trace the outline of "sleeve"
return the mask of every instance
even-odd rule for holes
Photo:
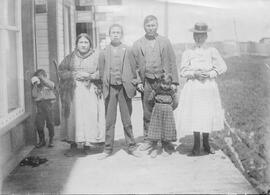
[[[134,86],[135,86],[140,83],[141,83],[141,79],[140,79],[138,71],[136,69],[136,61],[132,52],[132,49],[129,48],[127,51],[127,57],[129,61],[131,70],[133,76],[133,80],[131,81]]]
[[[177,93],[172,93],[171,98],[172,96],[172,107],[174,111],[178,106],[178,101],[177,97],[179,97],[175,94]]]
[[[104,73],[105,69],[104,71],[105,67],[105,52],[104,50],[99,53],[98,63],[98,67],[101,80],[103,80],[104,76]]]
[[[59,75],[61,80],[64,80],[69,79],[73,77],[72,72],[69,68],[69,65],[71,57],[69,54],[68,56],[66,56],[62,62],[60,64],[58,68]]]
[[[148,99],[149,104],[152,106],[154,106],[155,102],[155,98],[156,94],[155,90],[152,90],[152,91],[149,96]]]
[[[172,79],[173,84],[174,84],[178,85],[179,83],[178,72],[176,64],[176,58],[174,50],[170,41],[168,39],[167,41],[167,52],[169,59],[170,66],[170,70],[172,77],[173,81]]]
[[[137,80],[136,78],[136,84],[138,84],[142,83],[142,81],[139,74],[139,70],[140,66],[138,58],[139,58],[139,52],[138,54],[139,50],[138,47],[139,47],[137,42],[135,42],[132,47],[131,52],[131,57],[130,55],[131,61],[131,67],[132,65],[134,70],[135,70]]]
[[[52,81],[47,78],[42,78],[42,82],[43,82],[45,86],[51,89],[54,89],[55,85],[53,81]]]
[[[227,71],[227,67],[225,62],[216,48],[213,48],[212,51],[212,55],[213,69],[210,73],[210,78],[214,78],[218,75],[220,75],[226,72]]]
[[[182,55],[181,64],[180,72],[180,76],[184,77],[185,78],[189,78],[194,77],[194,75],[195,71],[190,69],[190,57],[189,50],[185,51]]]
[[[39,90],[37,84],[35,84],[34,86],[33,84],[32,91],[32,96],[33,98],[37,98],[38,96]]]
[[[90,80],[98,80],[100,79],[100,75],[99,72],[100,74],[99,67],[99,53],[97,50],[93,55],[94,60],[93,64],[94,62],[93,66],[95,66],[96,70],[94,73],[90,74]]]

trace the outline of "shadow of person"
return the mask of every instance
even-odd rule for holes
[[[201,148],[200,153],[195,155],[193,153],[192,155],[193,144],[194,140],[192,135],[187,135],[179,139],[180,144],[177,146],[176,151],[180,154],[186,155],[191,157],[202,156],[203,156],[210,154],[202,150],[202,147],[199,148]]]

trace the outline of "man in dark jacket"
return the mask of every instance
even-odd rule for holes
[[[176,63],[176,59],[174,51],[170,42],[167,38],[161,36],[157,33],[158,25],[158,21],[156,17],[152,15],[150,15],[145,18],[144,23],[144,29],[146,33],[145,35],[134,43],[132,48],[132,52],[135,59],[135,64],[136,68],[140,81],[137,85],[137,89],[141,92],[142,96],[143,111],[144,129],[144,137],[145,143],[139,148],[142,150],[148,150],[151,146],[151,142],[147,139],[148,130],[150,122],[152,110],[152,106],[147,101],[151,91],[157,87],[158,81],[162,74],[166,73],[172,75],[172,87],[175,91],[179,83],[178,78],[178,73]],[[168,149],[172,149],[172,145],[169,143],[167,143]]]

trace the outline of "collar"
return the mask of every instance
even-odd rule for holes
[[[156,35],[150,35],[152,36],[145,34],[145,38],[148,40],[152,40],[156,39],[156,38],[158,35],[158,33],[154,34]]]
[[[75,49],[75,55],[80,58],[84,59],[88,57],[94,53],[94,51],[95,50],[91,49],[87,52],[88,53],[82,54],[77,50],[79,49]]]
[[[122,43],[121,42],[115,43],[111,42],[111,46],[116,47],[120,46]]]

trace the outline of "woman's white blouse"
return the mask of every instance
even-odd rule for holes
[[[189,49],[185,51],[184,52],[182,56],[180,71],[180,76],[185,77],[190,77],[194,75],[195,71],[201,70],[204,71],[210,71],[210,78],[215,78],[216,76],[226,72],[227,68],[227,67],[223,59],[216,48],[210,47],[202,47],[200,48],[196,47],[193,49]]]

